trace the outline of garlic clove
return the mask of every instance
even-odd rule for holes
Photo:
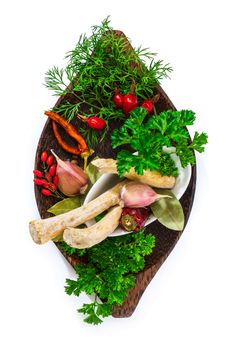
[[[80,193],[81,185],[78,180],[65,170],[63,168],[59,167],[57,167],[57,173],[59,180],[58,187],[61,192],[67,196],[73,196],[79,193]]]
[[[121,199],[123,202],[125,207],[134,208],[140,208],[145,207],[150,205],[157,200],[164,197],[169,197],[171,196],[157,194],[151,187],[147,185],[137,181],[132,181],[124,185],[121,191]]]
[[[58,183],[58,187],[61,192],[67,196],[74,196],[81,193],[82,194],[86,190],[88,183],[88,178],[86,173],[78,166],[73,162],[61,160],[54,152],[55,151],[51,150],[55,157],[57,161],[57,168],[56,173],[58,176],[59,181]]]

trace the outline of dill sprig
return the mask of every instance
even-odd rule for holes
[[[101,25],[92,27],[92,34],[88,37],[84,34],[80,36],[79,40],[73,50],[68,52],[65,58],[68,60],[66,68],[59,68],[55,66],[46,73],[45,80],[45,84],[48,89],[52,90],[54,94],[59,96],[68,95],[58,107],[55,107],[55,111],[60,114],[68,120],[71,121],[78,112],[88,115],[94,114],[102,117],[109,122],[114,119],[121,120],[126,119],[123,111],[117,108],[112,101],[116,86],[123,94],[128,93],[133,82],[135,81],[135,93],[140,100],[150,98],[153,94],[154,89],[161,79],[168,76],[172,69],[168,64],[164,64],[162,60],[156,60],[156,55],[145,48],[140,47],[133,50],[128,50],[128,43],[124,36],[117,35],[110,26],[109,16],[102,21]],[[94,137],[98,139],[97,130]]]

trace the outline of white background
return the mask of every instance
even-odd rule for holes
[[[230,35],[231,31],[229,1],[179,1],[97,1],[9,1],[2,2],[0,11],[1,127],[0,144],[1,156],[0,186],[1,216],[0,287],[1,349],[96,349],[155,348],[159,350],[231,349],[230,334],[231,296],[230,279],[230,219],[231,214],[230,197],[230,137],[231,129],[230,92],[231,73]],[[44,73],[54,65],[62,66],[64,54],[73,48],[81,32],[90,32],[90,26],[101,22],[107,15],[111,15],[111,24],[116,29],[121,29],[131,39],[134,46],[143,45],[158,53],[158,57],[171,64],[174,69],[170,80],[166,80],[161,84],[178,109],[185,108],[194,110],[197,114],[196,125],[191,130],[206,131],[209,135],[209,144],[204,154],[197,157],[198,173],[197,187],[194,206],[189,222],[178,244],[147,289],[132,317],[125,319],[108,318],[101,326],[95,327],[84,323],[76,310],[84,302],[88,301],[87,297],[69,297],[64,292],[65,278],[74,278],[75,274],[52,243],[40,246],[33,243],[28,233],[28,220],[38,217],[33,191],[32,174],[35,151],[45,120],[43,111],[53,105],[56,100],[43,85]]]

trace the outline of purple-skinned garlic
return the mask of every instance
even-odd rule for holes
[[[61,160],[54,152],[52,149],[51,151],[55,157],[57,162],[57,168],[56,173],[58,177],[58,187],[61,192],[67,196],[71,197],[80,194],[84,193],[87,187],[88,183],[88,177],[86,173],[84,172],[82,168],[81,168],[73,162],[67,160],[65,161]]]
[[[124,185],[121,191],[121,199],[125,207],[134,208],[140,208],[149,206],[157,200],[164,197],[169,197],[171,196],[157,194],[151,187],[147,185],[137,181],[130,181],[130,182]]]

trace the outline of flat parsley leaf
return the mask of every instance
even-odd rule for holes
[[[66,254],[70,256],[74,254],[76,254],[80,257],[84,255],[86,253],[86,249],[80,249],[74,248],[68,245],[66,242],[62,241],[60,243],[59,241],[59,246]]]
[[[204,152],[204,146],[207,142],[207,134],[196,132],[192,142],[190,142],[190,136],[185,127],[193,124],[195,120],[195,112],[188,110],[174,111],[170,110],[164,111],[156,116],[151,116],[146,122],[145,119],[147,114],[145,108],[139,107],[131,112],[130,116],[126,121],[121,128],[114,131],[111,137],[113,148],[127,144],[135,151],[131,152],[124,150],[120,151],[117,155],[117,171],[121,177],[133,167],[137,174],[142,175],[145,170],[157,170],[163,175],[172,176],[176,177],[178,174],[178,170],[170,154],[164,151],[164,147],[175,146],[175,153],[179,156],[182,166],[185,167],[189,164],[195,164],[194,150],[200,152]]]
[[[127,295],[128,290],[134,287],[135,281],[135,273],[143,269],[145,262],[144,257],[152,252],[155,245],[155,237],[151,234],[145,234],[144,229],[138,232],[128,235],[108,238],[99,244],[84,250],[84,254],[87,258],[88,263],[76,265],[76,272],[78,276],[77,280],[66,279],[65,291],[69,295],[73,294],[79,296],[82,291],[91,296],[94,292],[100,299],[105,301],[99,304],[96,297],[95,301],[89,304],[85,304],[78,311],[86,316],[84,319],[85,323],[98,324],[102,322],[101,317],[106,317],[111,315],[113,306],[122,304]]]
[[[92,324],[97,325],[101,323],[102,323],[102,321],[98,316],[96,312],[98,304],[96,303],[98,302],[92,302],[94,303],[87,304],[83,304],[82,308],[78,309],[78,312],[82,313],[85,315],[87,315],[84,320],[86,322]]]
[[[193,148],[197,151],[201,153],[202,152],[204,152],[204,145],[207,144],[208,140],[208,137],[206,133],[202,133],[200,134],[197,132],[195,132],[194,137],[190,146],[188,147]]]

